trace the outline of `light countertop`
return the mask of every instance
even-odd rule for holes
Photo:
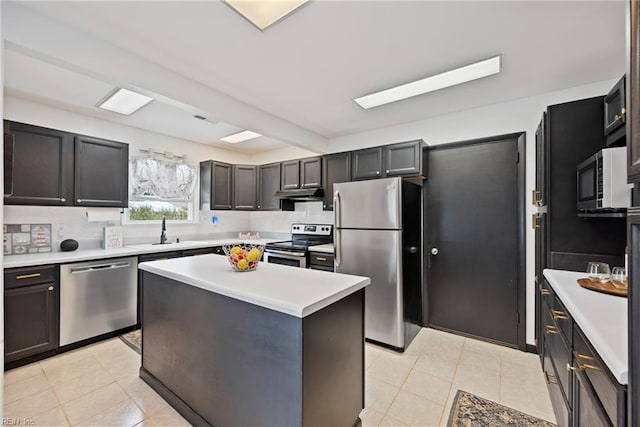
[[[619,383],[624,385],[628,383],[628,325],[627,298],[600,293],[583,288],[577,284],[577,279],[587,277],[586,273],[546,269],[543,274],[555,292],[587,338]]]
[[[228,238],[226,239],[220,239],[196,241],[187,241],[162,245],[132,245],[114,249],[80,249],[70,252],[56,252],[36,254],[12,255],[3,257],[4,264],[4,268],[9,268],[33,266],[49,264],[60,264],[98,259],[103,259],[173,251],[203,248],[217,246],[227,244],[244,243],[242,242],[264,244],[270,242],[283,240],[281,239],[267,239],[245,240],[234,238]]]
[[[140,269],[203,289],[300,318],[305,317],[367,286],[370,282],[370,278],[265,263],[261,262],[256,270],[251,272],[234,272],[226,257],[215,255],[203,255],[203,256],[180,258],[140,263]]]
[[[334,245],[335,244],[331,243],[329,244],[325,244],[312,246],[308,247],[308,250],[314,252],[318,252],[334,254]]]

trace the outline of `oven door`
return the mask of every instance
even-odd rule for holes
[[[264,253],[264,262],[289,266],[305,268],[307,267],[306,254],[303,252],[291,252],[266,249]]]
[[[602,199],[602,165],[600,156],[594,156],[589,159],[578,166],[577,171],[577,210],[586,210],[595,209],[601,207]]]

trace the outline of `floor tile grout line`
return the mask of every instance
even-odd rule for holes
[[[441,424],[447,408],[447,404],[451,395],[455,378],[465,345],[468,339],[464,338],[463,339],[463,344],[458,355],[457,362],[456,360],[456,365],[451,381],[451,383],[445,404],[439,420],[438,425],[442,425]]]
[[[39,363],[41,369],[50,388],[52,393],[58,404],[58,406],[62,412],[66,422],[68,426],[72,426],[70,419],[64,408],[60,399],[56,392],[55,388],[52,381],[49,379],[43,366]]]

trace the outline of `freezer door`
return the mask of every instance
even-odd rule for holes
[[[369,180],[334,184],[334,204],[335,228],[384,229],[401,229],[401,179],[397,178],[392,178]]]
[[[401,259],[402,237],[402,232],[387,230],[355,230],[337,229],[335,242],[336,248],[335,260],[336,266],[336,272],[370,277],[372,283],[365,288],[365,337],[380,342],[399,348],[404,347],[403,311]]]

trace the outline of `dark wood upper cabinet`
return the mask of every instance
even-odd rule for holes
[[[57,281],[56,266],[35,267],[10,269],[5,270],[4,277],[5,289],[4,293],[5,349],[5,364],[30,356],[54,350],[58,347],[59,315],[59,287]]]
[[[300,160],[292,160],[292,161],[281,162],[281,189],[285,190],[300,189]]]
[[[604,99],[604,132],[607,138],[607,145],[624,145],[626,141],[624,139],[626,132],[625,124],[626,122],[626,79],[624,75],[609,92]]]
[[[128,144],[97,138],[85,136],[75,136],[75,168],[74,191],[74,204],[79,206],[128,207]]]
[[[14,139],[13,173],[12,180],[13,185],[12,194],[4,198],[4,203],[8,205],[44,205],[59,206],[72,205],[73,166],[74,162],[73,143],[73,136],[65,132],[26,124],[11,122],[5,122],[5,132]]]
[[[3,148],[4,182],[4,196],[10,196],[13,191],[13,162],[14,140],[15,140],[14,135],[8,133],[4,133]]]
[[[319,156],[314,158],[306,158],[300,160],[300,174],[301,188],[317,188],[321,186],[322,182],[322,160]]]
[[[388,177],[393,176],[412,176],[423,175],[423,141],[410,141],[408,142],[389,145],[383,147],[384,170],[384,176]]]
[[[614,131],[625,124],[626,120],[625,85],[625,77],[623,76],[604,98],[604,118],[605,122],[604,127],[604,131],[605,135],[611,134]]]
[[[200,204],[202,209],[209,210],[228,210],[232,209],[232,164],[209,160],[200,163]]]
[[[92,137],[76,135],[67,132],[20,123],[5,121],[5,141],[9,134],[14,141],[12,181],[13,187],[11,195],[5,196],[5,204],[10,205],[88,206],[104,207],[128,207],[128,144]]]
[[[323,210],[333,210],[333,184],[338,183],[351,181],[351,153],[348,152],[328,155],[323,157],[323,187],[324,191]]]
[[[382,147],[376,147],[354,151],[351,153],[352,165],[352,180],[360,180],[378,178],[382,176],[383,156],[383,151]]]
[[[280,209],[280,199],[273,197],[275,193],[280,190],[281,178],[281,163],[273,163],[271,164],[262,165],[259,167],[258,188],[258,202],[257,206],[258,210],[276,210]]]
[[[257,205],[257,167],[253,165],[233,165],[233,209],[240,210],[255,210]]]

